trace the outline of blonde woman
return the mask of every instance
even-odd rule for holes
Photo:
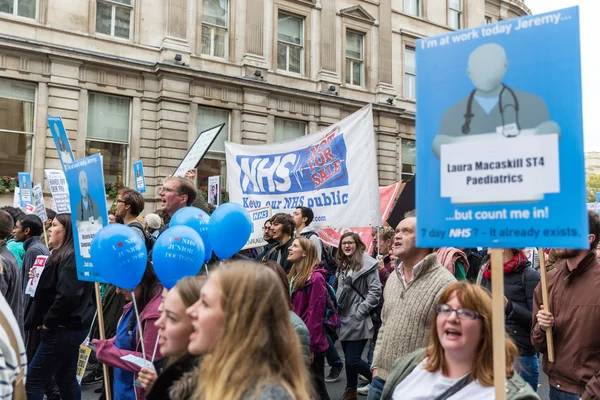
[[[195,330],[191,335],[188,350],[191,354],[203,356],[196,394],[199,399],[239,400],[248,399],[309,400],[311,391],[307,370],[303,363],[299,340],[293,329],[289,316],[289,297],[282,287],[279,279],[273,271],[259,264],[251,262],[234,262],[224,266],[212,273],[202,289],[199,301],[187,310]]]
[[[299,315],[309,329],[310,337],[311,363],[311,372],[314,386],[321,400],[329,400],[324,374],[325,368],[325,353],[329,346],[324,330],[324,324],[327,293],[326,277],[327,272],[319,260],[316,246],[310,239],[299,237],[293,242],[288,251],[288,261],[293,263],[288,275],[290,296],[295,313]]]
[[[146,400],[160,400],[169,399],[184,400],[192,398],[198,376],[199,357],[189,354],[187,349],[193,329],[190,316],[186,313],[186,309],[198,301],[201,289],[206,280],[205,277],[194,276],[181,279],[171,290],[163,290],[163,302],[159,308],[161,315],[154,325],[158,328],[160,352],[164,358],[154,363],[155,368],[142,368],[139,374],[139,378],[142,385],[147,391]]]
[[[433,314],[431,322],[429,347],[418,350],[396,361],[383,390],[381,400],[448,399],[475,399],[480,400],[495,399],[495,392],[493,384],[492,331],[492,303],[490,295],[482,288],[461,280],[448,286],[441,296]],[[539,398],[527,383],[513,369],[518,356],[518,349],[507,335],[505,339],[506,367],[506,400],[535,400]]]

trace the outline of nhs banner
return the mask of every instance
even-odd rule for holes
[[[281,143],[262,145],[243,145],[226,142],[227,177],[230,200],[241,204],[248,210],[271,206],[274,214],[280,212],[289,213],[299,206],[310,207],[316,215],[311,226],[320,227],[376,226],[381,223],[381,214],[372,113],[372,106],[368,105],[345,119],[321,131],[304,137]]]

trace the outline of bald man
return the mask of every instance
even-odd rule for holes
[[[436,156],[440,159],[440,148],[442,144],[450,143],[483,134],[499,134],[509,138],[518,136],[522,130],[533,130],[534,134],[555,133],[560,134],[560,126],[551,120],[547,107],[543,99],[536,95],[512,88],[502,82],[508,67],[508,62],[504,48],[496,43],[482,45],[475,49],[469,56],[467,73],[475,88],[468,96],[462,99],[445,112],[442,119],[440,129],[433,143],[433,150]]]

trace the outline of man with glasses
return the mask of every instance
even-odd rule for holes
[[[256,259],[256,261],[262,262],[270,250],[277,245],[277,240],[273,239],[271,229],[272,226],[271,219],[264,222],[263,229],[263,240],[267,242],[267,245],[263,247],[263,250],[259,254]]]
[[[393,364],[396,360],[428,344],[430,316],[443,291],[456,280],[439,262],[435,253],[430,248],[416,248],[416,211],[409,211],[397,226],[392,249],[400,264],[394,270],[387,281],[383,295],[385,299],[382,316],[382,325],[379,331],[372,366],[373,377],[367,400],[379,400]]]
[[[50,254],[48,248],[42,243],[41,238],[43,231],[43,224],[40,218],[34,214],[21,216],[17,221],[14,231],[14,238],[16,242],[22,242],[25,250],[25,254],[23,261],[21,275],[23,293],[24,293],[29,279],[29,272],[35,261],[38,256],[49,256]]]
[[[163,213],[171,217],[180,209],[193,205],[196,199],[197,192],[192,181],[188,178],[176,177],[169,177],[164,182],[159,192],[161,199]],[[170,225],[166,224],[163,228],[161,232],[167,229]]]

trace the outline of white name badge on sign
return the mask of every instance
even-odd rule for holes
[[[450,198],[453,204],[484,204],[540,201],[547,193],[560,193],[559,150],[559,134],[544,134],[536,135],[524,134],[514,137],[504,137],[497,134],[491,135],[473,135],[471,141],[467,135],[452,143],[442,145],[440,161],[441,173],[441,197]]]
[[[34,297],[41,276],[44,270],[45,266],[48,256],[41,255],[36,257],[33,265],[30,270],[32,277],[28,279],[27,285],[25,290],[25,294],[30,295],[28,296]]]
[[[79,246],[80,254],[85,258],[91,258],[90,249],[91,243],[95,235],[98,231],[102,229],[102,225],[98,223],[84,221],[79,224],[77,228],[77,232],[79,237]],[[93,216],[91,219],[93,220]]]

